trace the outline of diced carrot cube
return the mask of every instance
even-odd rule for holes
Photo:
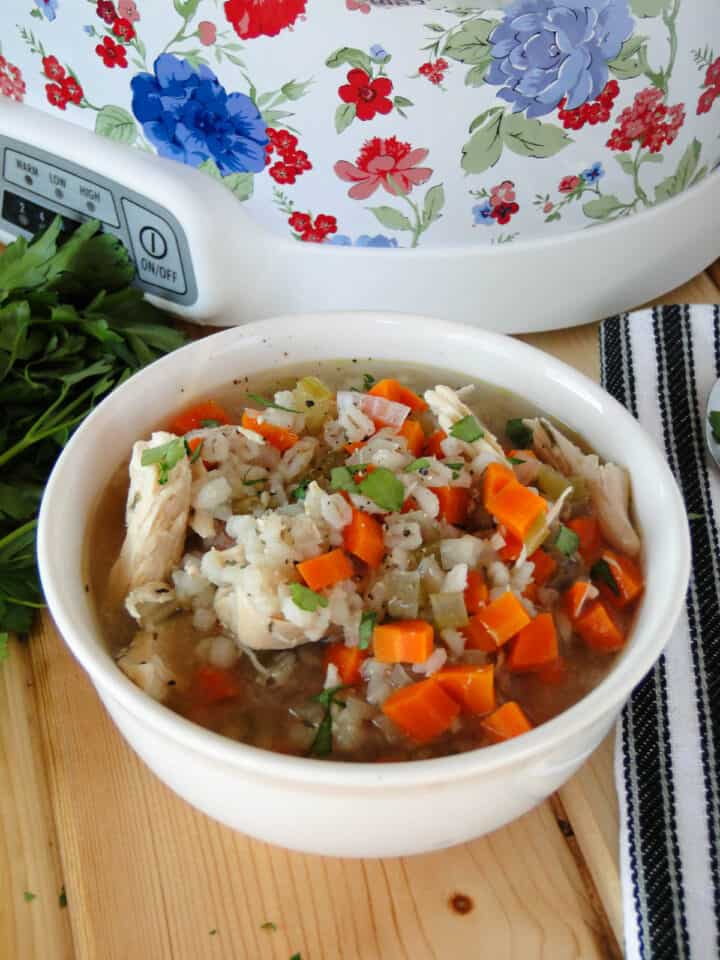
[[[425,435],[421,425],[417,420],[407,419],[399,429],[398,434],[405,438],[408,450],[415,458],[419,457],[423,450],[425,442]]]
[[[517,459],[525,461],[530,459],[534,460],[538,460],[538,458],[534,451],[529,449],[513,449],[508,451],[507,456],[510,459]]]
[[[384,536],[382,527],[378,520],[366,512],[353,508],[351,522],[343,528],[343,543],[346,550],[350,553],[360,558],[372,568],[380,567],[385,554]]]
[[[641,594],[644,587],[642,574],[637,564],[628,557],[611,550],[606,549],[601,552],[601,557],[608,565],[619,591],[619,595],[614,593],[605,583],[599,583],[598,587],[603,598],[613,606],[617,608],[623,608],[634,602]]]
[[[505,540],[505,545],[499,551],[499,555],[504,563],[511,563],[518,559],[522,551],[523,545],[523,541],[509,530],[504,530],[502,534]]]
[[[293,432],[289,430],[263,420],[252,417],[247,410],[243,412],[241,422],[243,427],[259,434],[273,446],[281,452],[283,452],[295,445],[299,441],[299,436]]]
[[[431,678],[403,687],[391,694],[382,705],[382,712],[388,717],[407,735],[420,742],[427,742],[444,733],[451,725],[460,711],[460,705],[451,697],[435,679]]]
[[[484,720],[481,725],[488,738],[497,743],[516,737],[532,729],[531,723],[517,702],[509,700]]]
[[[520,631],[512,643],[507,663],[509,668],[513,672],[528,672],[535,671],[556,660],[558,656],[558,639],[553,617],[551,613],[541,613]]]
[[[351,579],[355,573],[352,562],[342,549],[336,549],[297,564],[297,569],[305,582],[310,589],[316,591],[332,585],[343,580]]]
[[[553,557],[548,553],[542,549],[538,549],[527,559],[534,564],[534,572],[533,577],[535,584],[539,587],[543,587],[554,574],[557,569],[557,563]]]
[[[569,520],[565,525],[579,537],[579,544],[578,551],[585,562],[590,565],[597,559],[602,547],[602,540],[599,525],[595,516],[581,516]]]
[[[504,644],[523,629],[529,623],[531,619],[523,605],[511,591],[506,591],[480,611],[473,620],[477,619],[486,629],[494,640],[496,648]]]
[[[424,453],[429,456],[433,456],[441,460],[444,456],[441,445],[443,440],[447,439],[447,434],[441,430],[437,430],[426,439]]]
[[[373,633],[374,658],[385,663],[424,663],[434,650],[434,631],[431,624],[423,620],[401,620],[375,627]]]
[[[196,669],[193,678],[193,684],[200,702],[207,705],[235,698],[240,695],[240,686],[237,678],[231,671],[213,666],[209,664],[203,664]]]
[[[441,487],[439,488],[430,488],[438,498],[440,509],[440,516],[451,524],[460,525],[466,521],[470,500],[470,493],[468,488],[462,487]]]
[[[493,495],[488,503],[488,509],[491,514],[510,531],[523,541],[533,525],[547,509],[547,503],[543,498],[518,482],[507,482]]]
[[[492,513],[491,505],[499,492],[507,485],[517,483],[514,473],[509,467],[498,462],[492,462],[486,468],[483,475],[483,506]]]
[[[343,642],[333,642],[326,647],[323,664],[325,668],[331,663],[337,668],[342,684],[348,686],[361,682],[361,674],[360,669],[364,660],[368,657],[368,653],[358,647],[347,647]]]
[[[222,425],[230,424],[230,420],[225,410],[213,400],[197,402],[174,417],[169,428],[171,432],[177,435],[183,435],[194,430],[200,429],[209,421],[214,421]]]
[[[443,668],[435,674],[435,679],[451,697],[461,704],[465,712],[477,715],[484,715],[494,710],[495,706],[494,675],[494,668],[492,664],[486,665],[451,665]]]
[[[563,657],[558,657],[556,660],[546,665],[539,670],[538,675],[541,682],[547,685],[560,685],[567,681],[568,675],[568,669],[566,661]]]
[[[478,614],[470,617],[467,626],[460,628],[460,633],[465,637],[467,649],[474,649],[489,653],[497,653],[498,645],[483,622],[479,619]]]
[[[589,592],[592,585],[587,581],[578,580],[563,594],[562,601],[562,605],[571,621],[575,621],[580,616],[589,600]]]
[[[575,629],[589,648],[597,652],[609,653],[619,650],[624,646],[625,638],[601,601],[597,600],[592,602],[575,622]]]
[[[488,588],[483,574],[478,571],[470,570],[467,575],[467,584],[464,595],[466,609],[469,615],[478,613],[483,606],[487,603],[488,597]]]
[[[414,412],[422,412],[428,409],[427,403],[419,396],[410,389],[394,379],[384,379],[377,382],[369,391],[370,395],[381,397],[388,400],[404,404],[409,407]]]

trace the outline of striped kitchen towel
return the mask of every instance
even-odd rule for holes
[[[602,324],[600,336],[603,385],[641,421],[664,451],[685,500],[691,527],[693,571],[683,613],[659,662],[635,690],[618,723],[616,745],[616,779],[621,815],[621,869],[624,905],[626,957],[630,960],[709,960],[720,956],[720,695],[720,475],[706,454],[704,419],[708,393],[720,373],[720,308],[709,306],[668,306],[611,318]]]

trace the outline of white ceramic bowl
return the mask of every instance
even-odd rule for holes
[[[211,816],[239,830],[272,843],[314,853],[343,856],[392,856],[418,853],[454,845],[497,828],[530,809],[571,776],[609,731],[626,697],[659,656],[682,605],[689,573],[689,542],[684,505],[662,454],[633,418],[602,389],[567,366],[516,340],[424,317],[374,314],[332,314],[283,317],[229,330],[194,343],[150,366],[122,386],[87,419],[63,452],[50,478],[41,509],[38,547],[41,576],[49,607],[66,642],[87,672],[120,731],[151,769],[178,794]],[[88,519],[100,493],[136,438],[146,435],[158,421],[187,401],[235,378],[296,362],[341,356],[398,359],[444,367],[512,389],[579,430],[600,453],[627,466],[631,472],[636,514],[643,538],[647,588],[629,644],[606,679],[583,700],[553,720],[516,740],[461,755],[404,764],[341,764],[283,756],[237,743],[192,724],[146,696],[121,673],[108,653],[83,584],[82,557]]]

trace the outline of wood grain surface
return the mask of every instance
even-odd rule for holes
[[[612,744],[609,738],[557,796],[502,830],[463,846],[429,856],[377,861],[334,860],[294,854],[247,838],[218,825],[177,798],[148,771],[120,738],[82,671],[67,650],[46,615],[26,646],[13,641],[0,675],[0,960],[205,960],[288,960],[298,952],[303,960],[455,960],[491,956],[499,960],[606,960],[619,957],[622,926],[617,850],[618,814],[612,775]],[[598,378],[597,325],[533,335],[522,338]],[[720,264],[661,301],[720,302]],[[62,885],[67,893],[67,908],[58,903]]]

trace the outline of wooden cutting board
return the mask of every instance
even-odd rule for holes
[[[618,865],[618,813],[612,774],[612,744],[609,738],[560,793],[522,818],[491,835],[450,850],[426,856],[387,860],[336,860],[295,854],[249,839],[211,821],[171,793],[141,763],[120,738],[86,678],[45,615],[27,645],[13,644],[0,676],[0,957],[17,960],[287,960],[299,953],[303,960],[459,960],[483,956],[503,960],[620,958],[622,919]],[[597,325],[523,338],[598,379]],[[658,302],[720,302],[720,262],[714,268]],[[59,901],[64,888],[68,906]]]

